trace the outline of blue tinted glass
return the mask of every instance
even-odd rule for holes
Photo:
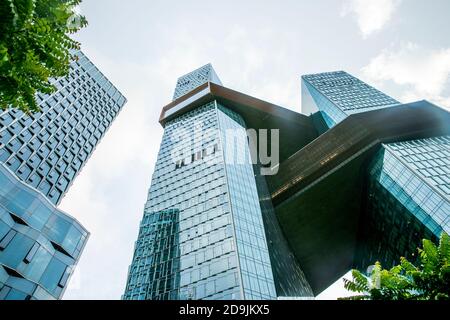
[[[31,216],[29,219],[30,225],[39,230],[43,229],[42,228],[48,220],[51,215],[53,211],[53,209],[49,208],[46,204],[42,203],[39,203],[33,211]]]
[[[16,191],[13,196],[12,200],[8,203],[7,202],[7,207],[9,210],[17,215],[22,216],[25,210],[29,208],[32,204],[35,199],[35,196],[26,190],[24,189],[16,189]]]
[[[50,228],[49,232],[49,236],[54,240],[58,242],[63,242],[65,237],[71,226],[71,224],[63,218],[56,215],[52,215],[49,220],[49,224],[48,222]]]
[[[6,296],[5,300],[24,300],[27,298],[28,294],[24,293],[14,289],[11,289],[7,295]]]
[[[56,289],[59,282],[65,270],[66,266],[66,265],[59,260],[57,258],[53,257],[47,267],[44,273],[41,278],[41,282],[44,287],[51,292],[52,292]]]
[[[74,226],[70,227],[70,228],[62,245],[66,251],[67,250],[71,255],[74,252],[77,247],[78,244],[81,239],[82,235],[80,231]]]
[[[12,268],[16,268],[22,261],[26,255],[33,245],[34,241],[27,237],[19,233],[17,233],[5,249],[1,254],[1,261],[7,265]]]
[[[41,277],[43,273],[46,269],[48,265],[52,258],[52,256],[45,248],[41,246],[36,252],[31,261],[27,270],[27,276],[31,280],[37,282],[39,282]]]

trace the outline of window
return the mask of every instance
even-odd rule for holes
[[[47,267],[44,273],[41,278],[41,281],[43,285],[48,291],[53,292],[57,287],[60,281],[63,277],[64,273],[66,269],[66,265],[59,260],[55,257],[53,257]]]
[[[39,172],[44,176],[46,176],[50,170],[50,166],[47,162],[43,162],[38,169]]]
[[[42,179],[42,178],[39,174],[35,173],[33,173],[28,179],[27,181],[32,187],[37,188]]]
[[[61,195],[61,193],[58,189],[54,188],[50,191],[49,196],[49,197],[55,201],[56,202],[58,202]]]
[[[26,264],[29,264],[32,260],[39,248],[39,246],[36,242],[31,249],[29,251],[23,260]]]
[[[66,268],[58,283],[58,285],[60,288],[64,288],[67,283],[69,277],[71,273],[69,267],[66,267]]]
[[[10,294],[11,288],[11,287],[4,285],[6,286],[3,286],[0,290],[0,300],[5,300],[8,296],[9,292]]]
[[[51,187],[50,183],[48,181],[44,180],[44,182],[43,180],[39,186],[39,190],[40,190],[45,194],[47,194]]]
[[[25,164],[19,169],[17,173],[19,177],[23,180],[26,180],[30,174],[32,170],[29,166]]]
[[[12,230],[10,230],[0,241],[0,251],[3,251],[8,245],[12,240],[17,233],[16,231]]]
[[[28,225],[23,219],[16,215],[12,213],[9,213],[11,217],[15,223],[23,225],[28,226]]]

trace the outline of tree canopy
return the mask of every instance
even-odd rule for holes
[[[51,83],[52,78],[62,77],[68,75],[71,60],[76,59],[72,51],[80,48],[80,44],[69,36],[87,25],[87,21],[85,17],[77,13],[76,8],[82,0],[0,0],[0,110],[12,107],[17,108],[27,113],[40,111],[35,99],[36,92],[49,93],[55,92],[55,88]]]
[[[430,240],[423,240],[423,247],[419,249],[418,263],[415,265],[403,257],[400,260],[400,264],[388,270],[383,269],[380,263],[377,261],[367,277],[357,269],[352,271],[353,281],[344,279],[344,286],[348,290],[359,294],[354,296],[340,299],[345,300],[450,300],[450,238],[448,234],[443,233],[437,246]]]

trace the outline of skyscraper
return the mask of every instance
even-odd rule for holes
[[[16,174],[18,178],[42,192],[53,204],[59,204],[64,195],[125,102],[125,98],[83,53],[79,51],[75,54],[80,58],[71,63],[71,71],[68,77],[55,79],[54,84],[58,91],[51,95],[37,94],[37,100],[42,111],[31,115],[27,115],[20,111],[13,109],[2,112],[0,116],[0,161]]]
[[[130,272],[125,299],[199,299],[204,298],[221,299],[272,299],[276,297],[275,288],[254,177],[252,165],[227,166],[222,153],[225,147],[222,141],[228,128],[246,128],[243,119],[237,114],[215,101],[211,101],[164,124],[165,130],[149,194]],[[211,66],[207,65],[177,80],[174,97],[176,102],[182,95],[212,81],[219,82]],[[159,221],[161,215],[168,215],[172,218],[166,218],[163,225]],[[202,136],[196,141],[188,138],[196,135]],[[163,233],[169,225],[171,232]],[[168,248],[161,252],[157,248]],[[238,132],[245,135],[245,129]]]
[[[38,94],[36,98],[41,109],[40,112],[29,115],[12,108],[1,112],[0,117],[0,291],[0,299],[57,299],[61,297],[66,286],[67,281],[86,243],[88,232],[74,219],[56,208],[104,134],[126,101],[122,95],[81,51],[77,51],[78,60],[72,62],[69,76],[54,80],[57,91],[50,95]]]
[[[136,244],[123,299],[274,299],[278,297],[311,297],[319,293],[353,267],[364,268],[376,258],[390,265],[397,254],[407,255],[419,244],[421,236],[435,239],[442,231],[449,232],[449,151],[450,117],[448,112],[425,101],[402,104],[343,71],[305,76],[302,80],[304,115],[224,87],[209,64],[178,79],[173,101],[163,108],[160,119],[164,133]],[[267,162],[268,149],[276,163]],[[261,140],[270,131],[271,140]],[[392,240],[406,245],[394,247]]]
[[[302,76],[302,110],[304,114],[315,113],[319,107],[323,117],[328,126],[331,127],[345,119],[348,115],[361,112],[383,108],[399,104],[399,102],[351,75],[343,71],[336,71]]]

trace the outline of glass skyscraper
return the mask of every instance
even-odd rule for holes
[[[93,151],[125,103],[126,99],[80,50],[74,53],[78,56],[78,60],[71,63],[70,73],[67,77],[52,80],[58,91],[52,94],[38,94],[36,98],[42,111],[28,115],[13,108],[0,112],[0,299],[57,299],[62,296],[68,280],[87,240],[88,232],[74,219],[56,208]]]
[[[29,115],[15,109],[4,110],[0,115],[0,161],[16,174],[18,178],[42,192],[53,204],[59,204],[67,190],[126,101],[124,97],[112,84],[82,52],[78,51],[76,54],[80,59],[71,63],[71,70],[68,77],[53,80],[58,91],[50,95],[38,94],[36,98],[42,111]]]
[[[375,201],[368,201],[367,217],[363,233],[370,237],[370,241],[360,241],[364,244],[360,254],[360,266],[367,267],[377,259],[392,266],[401,255],[409,254],[411,259],[417,245],[423,237],[437,240],[442,232],[450,233],[450,136],[437,136],[424,139],[400,141],[383,144],[372,162],[369,172],[368,193],[370,198]],[[319,110],[328,127],[332,127],[352,114],[396,106],[399,102],[343,71],[302,76],[303,96],[303,106],[313,112]]]
[[[212,101],[167,122],[150,190],[130,272],[124,299],[275,299],[276,294],[260,206],[251,163],[227,164],[224,158],[227,146],[224,142],[227,129],[236,129],[238,133],[237,139],[246,139],[245,124],[241,117],[216,101]],[[211,66],[207,65],[177,80],[174,99],[212,80],[220,83]],[[249,155],[248,145],[239,145],[245,155]],[[166,217],[161,223],[161,215]]]
[[[308,298],[318,294],[352,268],[364,269],[378,259],[388,267],[401,256],[411,256],[423,237],[436,240],[442,232],[449,232],[450,116],[448,112],[425,101],[403,104],[343,71],[302,76],[302,114],[278,106],[224,87],[209,64],[178,79],[173,101],[163,108],[160,119],[164,133],[144,212],[123,299],[270,299],[292,297]],[[270,140],[269,145],[258,145],[255,163],[251,129],[256,130],[258,137],[275,129],[280,140]],[[279,163],[265,163],[260,150],[279,152]]]
[[[399,102],[351,75],[343,71],[336,71],[302,76],[302,111],[306,114],[316,112],[318,107],[329,128],[344,120],[348,115],[361,112],[388,107],[399,104]]]

